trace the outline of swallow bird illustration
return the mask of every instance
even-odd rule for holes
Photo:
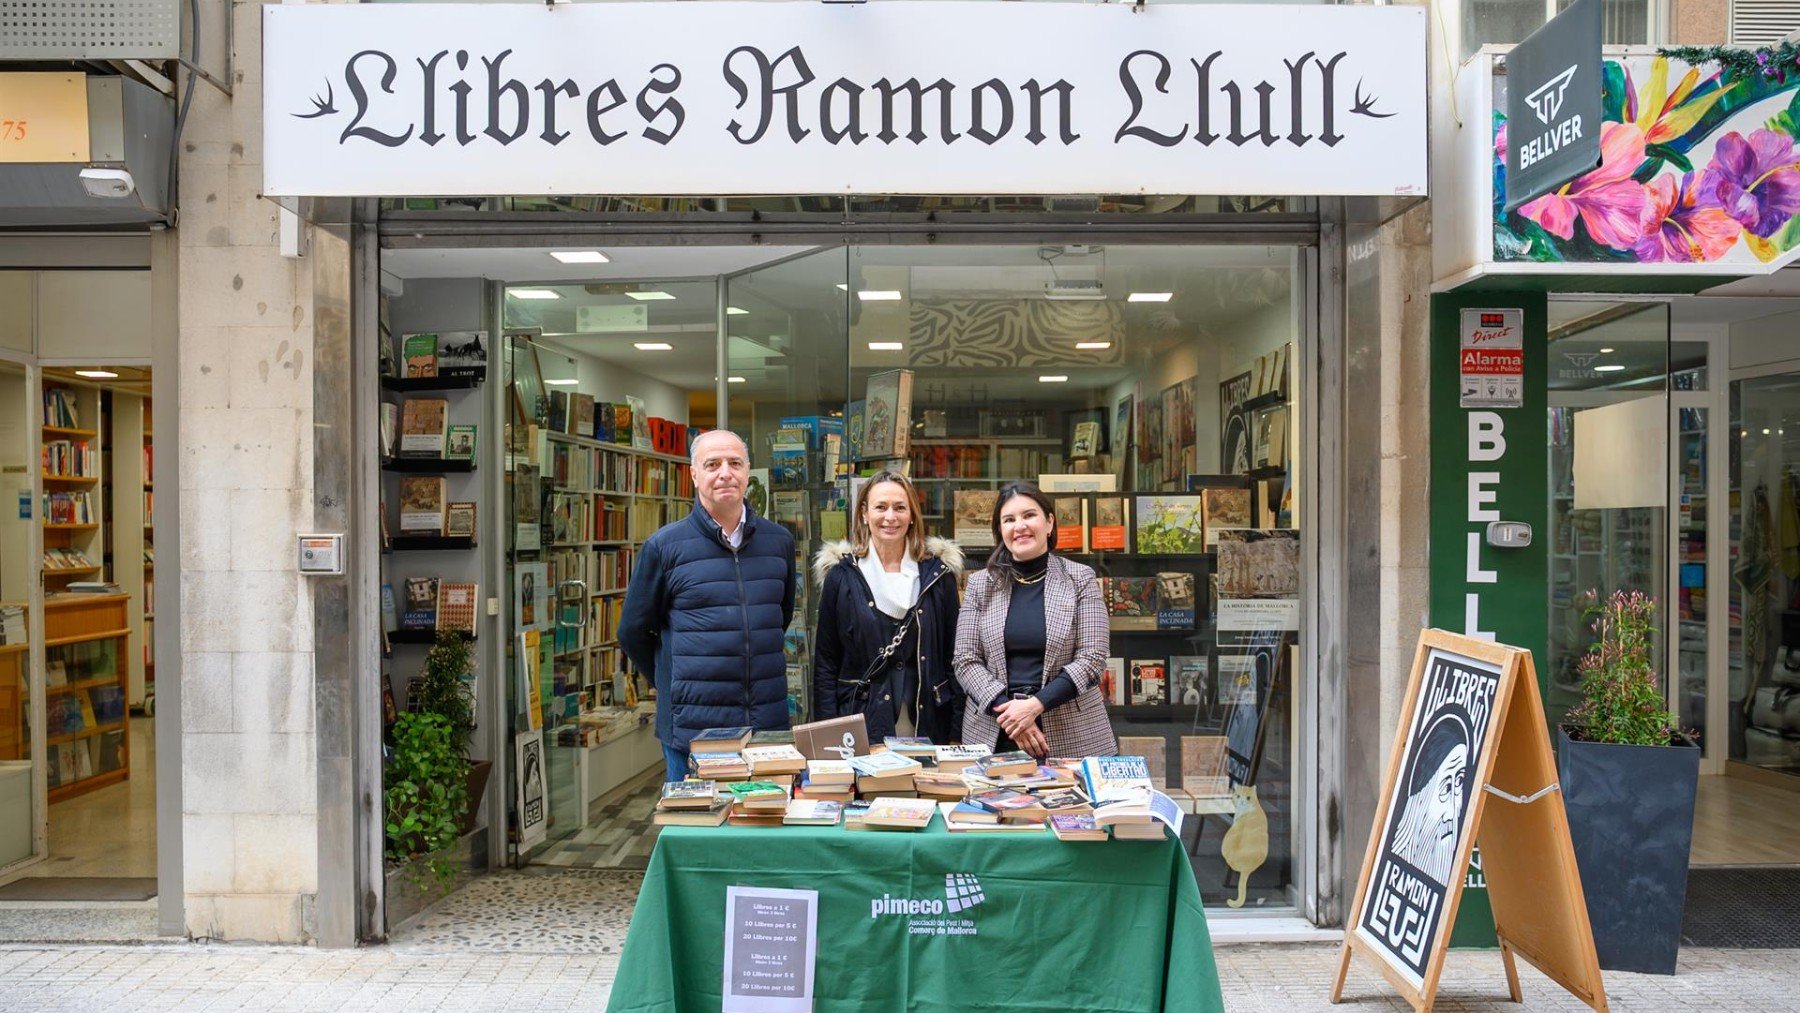
[[[311,99],[314,106],[314,112],[300,114],[290,114],[296,118],[306,119],[317,118],[335,113],[334,98],[331,84],[328,80],[326,92],[323,98],[315,96]]]
[[[1364,97],[1362,86],[1362,82],[1360,78],[1355,89],[1355,101],[1351,112],[1374,118],[1388,118],[1396,114],[1376,112],[1374,107],[1379,98],[1375,96]]]

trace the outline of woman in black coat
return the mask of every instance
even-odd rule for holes
[[[853,515],[852,540],[827,544],[814,560],[814,573],[821,586],[813,665],[812,697],[815,720],[863,712],[872,743],[891,735],[926,737],[939,744],[955,741],[961,729],[963,694],[952,665],[958,613],[958,581],[963,555],[953,542],[924,536],[917,494],[906,476],[883,470],[865,486]]]

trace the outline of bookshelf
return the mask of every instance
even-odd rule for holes
[[[545,695],[547,744],[579,745],[582,734],[559,735],[558,717],[568,713],[567,696],[585,697],[590,704],[621,705],[614,678],[629,666],[615,636],[637,550],[660,527],[687,514],[694,494],[687,458],[560,432],[542,431],[542,446],[533,451],[545,487],[539,555],[553,596],[570,581],[581,581],[588,591],[584,601],[558,596],[553,607],[567,621],[579,621],[569,611],[585,610],[585,625],[550,624],[553,683]]]
[[[64,594],[45,595],[45,756],[49,802],[56,803],[130,778],[129,724],[127,701],[134,598],[128,594]]]
[[[39,514],[43,536],[42,581],[46,592],[63,591],[72,581],[106,580],[104,540],[102,535],[104,460],[100,428],[100,390],[48,380],[42,386],[40,481],[42,492]]]

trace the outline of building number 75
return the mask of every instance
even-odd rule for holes
[[[14,140],[21,141],[26,138],[27,124],[25,120],[9,120],[0,120],[0,140]]]

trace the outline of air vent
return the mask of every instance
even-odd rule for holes
[[[1739,46],[1767,46],[1777,44],[1790,33],[1800,28],[1800,0],[1731,0],[1730,43]]]

